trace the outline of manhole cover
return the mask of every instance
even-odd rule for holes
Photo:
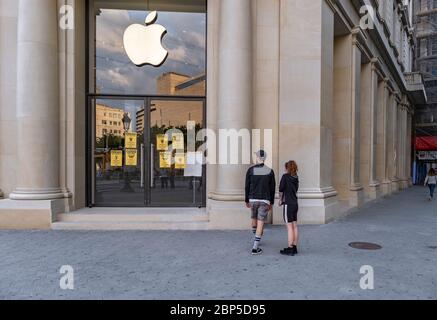
[[[355,249],[364,250],[379,250],[383,247],[377,244],[364,242],[352,242],[354,243],[350,243],[349,246]]]

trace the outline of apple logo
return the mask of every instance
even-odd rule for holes
[[[168,56],[168,52],[162,45],[162,39],[168,31],[162,25],[154,24],[158,17],[157,11],[152,11],[147,17],[145,21],[146,26],[139,24],[134,24],[128,27],[125,31],[123,39],[125,51],[132,62],[139,67],[146,65],[151,65],[155,67],[159,67],[164,63]]]

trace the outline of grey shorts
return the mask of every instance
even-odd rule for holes
[[[254,202],[252,203],[251,204],[251,211],[252,213],[251,218],[254,219],[265,222],[267,221],[268,215],[270,210],[269,209],[269,205],[263,202]]]

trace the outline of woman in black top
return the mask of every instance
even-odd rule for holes
[[[283,212],[284,220],[287,226],[288,234],[289,247],[279,252],[284,255],[289,255],[293,256],[297,254],[298,236],[297,213],[298,215],[298,199],[297,194],[299,187],[299,180],[297,175],[298,167],[295,161],[290,161],[286,163],[286,174],[284,174],[281,180],[279,189],[280,195],[280,203],[283,207]]]

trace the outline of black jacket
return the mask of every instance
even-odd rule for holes
[[[273,206],[275,198],[275,192],[276,184],[274,171],[263,164],[259,164],[250,168],[247,173],[246,177],[245,192],[245,202],[249,204],[249,200],[266,200],[271,202],[269,203]]]
[[[297,194],[299,189],[299,180],[297,176],[292,176],[289,174],[284,174],[281,180],[279,188],[279,192],[283,193],[283,202],[289,206],[298,205],[298,198]]]

